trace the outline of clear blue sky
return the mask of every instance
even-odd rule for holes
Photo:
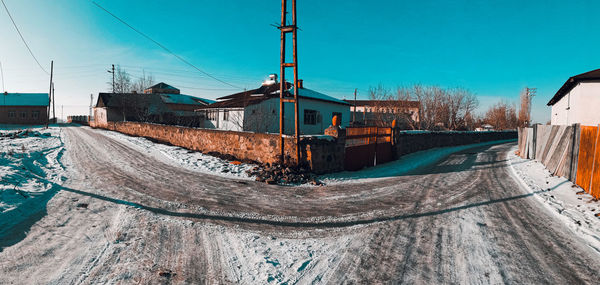
[[[497,101],[517,102],[520,90],[526,86],[537,87],[539,95],[534,98],[533,115],[537,122],[547,122],[550,111],[545,104],[568,77],[600,67],[600,38],[597,34],[597,16],[600,11],[600,1],[336,1],[298,0],[299,47],[299,74],[307,87],[341,98],[350,98],[354,88],[359,88],[359,97],[367,96],[367,89],[380,83],[392,88],[416,83],[468,88],[480,97],[480,112]],[[52,58],[55,62],[56,105],[65,105],[65,114],[86,114],[90,95],[106,90],[110,75],[106,71],[112,63],[119,64],[136,77],[144,70],[156,79],[181,88],[183,93],[209,98],[214,98],[232,93],[229,87],[198,73],[123,25],[87,0],[4,0],[34,53],[48,70]],[[199,67],[224,80],[246,88],[255,88],[270,73],[279,73],[279,32],[269,24],[280,22],[280,1],[273,0],[247,1],[120,1],[96,0],[103,6]],[[0,60],[4,68],[5,89],[10,92],[47,92],[49,78],[36,64],[28,53],[2,7],[0,11]]]

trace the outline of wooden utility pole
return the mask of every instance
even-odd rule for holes
[[[57,121],[55,111],[55,89],[53,81],[52,84],[52,102],[53,114],[55,122],[56,123]]]
[[[296,0],[291,0],[292,20],[292,24],[288,25],[286,20],[287,12],[287,0],[282,0],[281,26],[279,28],[281,32],[280,70],[280,139],[281,163],[285,162],[284,127],[285,123],[284,116],[284,102],[294,102],[295,133],[296,155],[297,163],[300,164],[300,136],[299,113],[299,106],[298,102],[299,94],[298,81],[297,46],[297,28],[296,5]],[[285,78],[285,68],[292,67],[294,74],[294,80],[293,84],[294,88],[294,98],[290,99],[284,98],[287,93],[287,88]],[[293,57],[293,62],[290,63],[286,62],[285,54],[286,48],[286,33],[292,33]]]
[[[110,70],[106,71],[109,73],[112,73],[112,92],[114,95],[115,91],[115,67],[113,63],[112,66],[112,71]]]
[[[51,97],[52,93],[52,91],[53,85],[52,87],[53,81],[53,61],[51,61],[51,70],[50,75],[49,92],[49,105],[51,101],[53,104],[53,101]],[[50,107],[48,104],[47,114],[48,124],[50,121]]]
[[[354,93],[354,109],[352,122],[354,126],[356,123],[355,117],[356,115],[356,111],[357,103],[356,105],[357,95],[357,88],[355,88]]]

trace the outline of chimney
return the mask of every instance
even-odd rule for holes
[[[303,88],[303,80],[302,79],[298,79],[297,85],[298,83],[298,88]]]
[[[267,80],[266,80],[261,84],[264,86],[272,85],[277,83],[278,75],[276,74],[270,74]]]

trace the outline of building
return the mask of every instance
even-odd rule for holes
[[[351,105],[353,125],[384,126],[391,126],[394,119],[396,119],[398,127],[403,128],[410,129],[419,122],[419,117],[420,101],[383,100],[344,100]]]
[[[546,105],[551,106],[551,125],[568,125],[576,123],[593,126],[600,124],[600,112],[597,111],[600,109],[600,69],[591,71],[570,77],[561,87]]]
[[[216,102],[198,110],[198,112],[202,112],[206,115],[205,127],[233,131],[247,131],[265,133],[278,133],[280,128],[279,118],[280,100],[279,92],[280,85],[277,81],[277,76],[273,75],[258,88],[218,98]],[[350,104],[344,101],[304,87],[300,79],[298,88],[299,96],[299,122],[301,134],[321,134],[330,126],[333,116],[338,115],[341,120],[341,127],[348,126],[350,121]],[[284,106],[284,126],[285,134],[291,135],[295,133],[294,103],[286,102]],[[288,90],[287,98],[293,98],[293,92],[292,84],[286,83]]]
[[[216,101],[183,94],[176,88],[162,82],[145,90],[143,94],[134,92],[130,93],[99,93],[98,99],[93,111],[95,123],[101,125],[109,122],[122,121],[133,121],[198,127],[203,125],[204,118],[194,110],[208,105]]]
[[[36,125],[43,125],[48,123],[48,119],[49,97],[48,93],[8,93],[6,92],[1,94],[0,103],[0,124],[13,124]]]

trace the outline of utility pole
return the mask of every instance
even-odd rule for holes
[[[111,70],[107,70],[108,73],[112,73],[112,92],[114,95],[115,91],[115,67],[113,63],[112,66],[112,72]]]
[[[529,126],[531,123],[531,108],[532,98],[536,95],[537,89],[538,88],[530,88],[526,87],[526,91],[528,107],[527,112],[527,121],[528,119],[527,125]]]
[[[295,133],[296,155],[297,163],[300,164],[300,137],[298,93],[299,92],[298,83],[297,41],[297,28],[296,5],[296,0],[291,0],[292,20],[292,24],[288,26],[286,21],[287,11],[287,0],[282,0],[281,22],[281,26],[277,28],[281,31],[280,71],[280,148],[281,162],[284,163],[285,156],[284,137],[284,102],[294,102]],[[287,68],[292,66],[294,74],[294,80],[293,84],[294,88],[294,98],[290,99],[284,98],[287,92],[287,88],[285,78],[285,68]],[[293,62],[290,63],[286,62],[285,54],[286,48],[286,33],[292,33],[293,57]]]
[[[93,94],[90,94],[90,100],[89,115],[88,121],[90,121],[92,117],[93,100]]]
[[[53,104],[53,101],[51,97],[52,91],[53,85],[52,87],[53,81],[53,59],[51,62],[50,83],[49,86],[49,103],[52,101]],[[47,125],[50,121],[50,107],[48,104],[47,115],[48,122]]]
[[[356,101],[357,99],[357,88],[355,88],[354,93],[354,109],[352,123],[354,126],[355,124],[356,109],[357,105]]]
[[[61,105],[61,118],[65,117],[64,116],[64,105]]]
[[[52,101],[53,115],[55,120],[55,124],[57,122],[56,118],[55,109],[55,89],[53,81],[52,83]]]

